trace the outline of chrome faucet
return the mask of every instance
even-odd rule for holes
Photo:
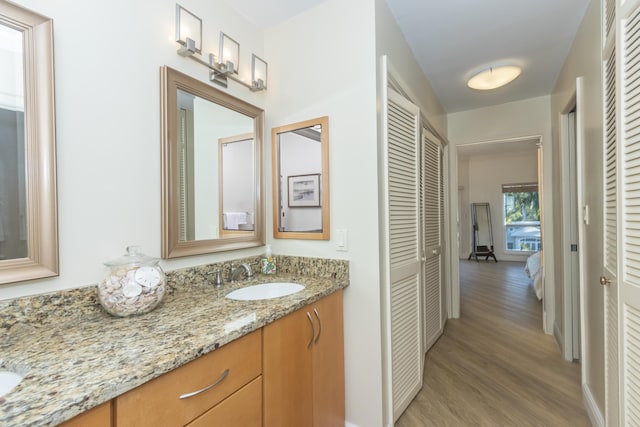
[[[245,275],[247,279],[251,278],[253,276],[251,266],[247,263],[242,263],[239,267],[235,267],[232,263],[230,269],[229,276],[229,280],[233,282],[233,281],[237,280],[242,271],[244,271],[247,273]]]

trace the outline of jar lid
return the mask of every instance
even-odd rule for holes
[[[147,256],[142,253],[140,246],[128,246],[126,249],[127,253],[119,258],[105,263],[106,266],[111,267],[130,265],[134,266],[149,265],[156,265],[159,259]]]

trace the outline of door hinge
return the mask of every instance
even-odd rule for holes
[[[571,244],[571,252],[577,252],[578,250],[578,245],[576,244]]]

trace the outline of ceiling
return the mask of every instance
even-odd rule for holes
[[[490,0],[386,0],[404,34],[407,41],[447,113],[462,111],[550,94],[553,88],[590,0],[547,0],[525,1]],[[321,3],[326,0],[227,0],[229,5],[261,28],[268,28]],[[466,81],[475,71],[507,63],[519,65],[524,69],[521,76],[507,86],[491,91],[477,91],[466,87]]]

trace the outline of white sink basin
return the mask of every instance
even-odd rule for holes
[[[291,295],[304,289],[304,285],[286,282],[274,282],[270,283],[267,283],[249,286],[235,290],[226,295],[226,298],[243,301],[269,299]]]
[[[0,370],[0,397],[1,397],[8,393],[21,382],[23,378],[22,375],[13,372],[2,370]]]

